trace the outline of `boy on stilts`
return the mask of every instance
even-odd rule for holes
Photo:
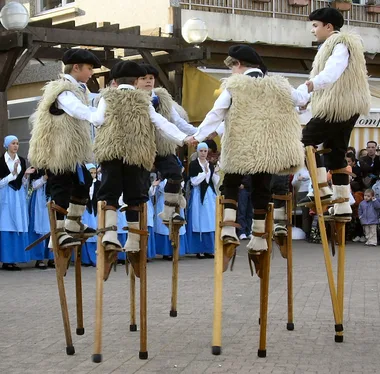
[[[181,184],[183,180],[181,167],[179,165],[176,158],[176,152],[177,144],[172,140],[166,138],[156,129],[156,140],[157,154],[154,163],[155,169],[160,172],[162,180],[168,180],[165,186],[164,195],[165,203],[163,211],[158,214],[166,225],[172,218],[175,223],[183,223],[185,219],[176,212],[176,208],[186,208],[186,200],[182,193]],[[185,110],[174,101],[168,91],[164,88],[155,88],[155,79],[159,77],[159,72],[154,66],[147,64],[141,64],[147,71],[147,75],[138,79],[136,88],[147,91],[151,96],[152,104],[156,111],[169,121],[176,125],[179,130],[188,135],[194,135],[197,129],[186,121],[188,120]]]
[[[351,133],[359,116],[368,114],[370,107],[370,94],[363,45],[359,35],[349,33],[339,32],[344,23],[343,15],[334,8],[322,8],[310,13],[309,18],[312,23],[312,32],[316,37],[318,42],[322,43],[314,60],[310,78],[306,83],[309,92],[312,93],[311,102],[313,117],[303,130],[303,136],[302,140],[305,146],[316,146],[323,143],[324,148],[332,150],[324,155],[324,161],[332,174],[333,192],[327,185],[327,173],[319,154],[315,154],[317,167],[317,174],[321,200],[339,200],[329,212],[334,218],[342,221],[351,219],[352,211],[349,202],[350,190],[348,173],[345,169],[347,165],[345,156]],[[312,190],[298,205],[302,206],[314,201],[314,194]]]
[[[117,64],[111,71],[114,82],[113,87],[103,90],[96,114],[93,119],[93,124],[98,127],[94,148],[95,157],[100,164],[102,172],[101,185],[99,189],[97,199],[106,201],[105,218],[106,232],[102,239],[106,251],[122,251],[122,246],[117,237],[117,214],[119,196],[123,193],[123,201],[129,208],[138,207],[149,200],[150,174],[156,154],[155,131],[160,131],[178,145],[182,145],[187,137],[177,127],[155,112],[149,95],[145,91],[135,89],[139,77],[144,77],[147,73],[145,68],[133,62],[125,61]],[[138,210],[127,210],[127,217],[129,232],[124,248],[137,276],[139,276],[140,226]]]
[[[273,174],[283,173],[288,174],[303,165],[304,153],[301,141],[301,127],[294,106],[305,105],[309,99],[306,85],[301,86],[298,90],[293,89],[285,78],[278,76],[265,76],[266,68],[261,58],[253,48],[247,45],[235,45],[230,48],[225,63],[232,71],[232,76],[224,82],[224,89],[194,136],[197,143],[202,141],[225,120],[225,131],[222,139],[221,168],[226,172],[223,184],[225,201],[221,236],[225,249],[230,245],[239,246],[239,241],[236,234],[236,215],[238,191],[243,175],[250,175],[252,182],[252,198],[253,212],[252,237],[248,245],[249,254],[256,255],[268,249],[266,237],[272,233],[265,233],[265,221],[268,205],[271,199],[270,185]],[[229,260],[225,255],[225,267]]]
[[[90,126],[92,111],[88,105],[89,100],[85,83],[90,79],[93,73],[93,68],[100,68],[101,64],[98,58],[88,50],[80,49],[72,49],[65,52],[62,61],[64,65],[64,74],[60,79],[48,83],[44,88],[44,94],[39,104],[34,118],[28,157],[32,165],[38,169],[46,170],[50,181],[50,191],[52,200],[59,206],[69,212],[66,218],[61,212],[57,212],[58,244],[62,248],[80,245],[82,241],[72,238],[72,234],[94,235],[95,230],[82,224],[81,219],[85,209],[92,180],[91,176],[85,165],[92,157]],[[49,247],[53,244],[50,240]]]

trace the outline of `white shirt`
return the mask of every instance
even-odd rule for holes
[[[47,180],[45,180],[44,176],[43,176],[38,179],[33,180],[32,182],[32,186],[33,190],[36,190],[41,188],[45,183],[46,185]]]
[[[63,91],[57,98],[57,105],[58,109],[62,109],[70,116],[77,119],[81,120],[85,120],[90,122],[91,118],[91,113],[96,110],[96,108],[90,107],[84,104],[75,96],[73,92],[69,91]],[[86,91],[86,85],[77,81],[69,74],[65,74],[64,78],[68,80],[74,84],[79,86],[85,93]]]
[[[13,175],[14,165],[16,160],[20,160],[17,154],[13,160],[8,153],[9,152],[5,152],[4,156],[5,160],[6,163],[10,172],[7,176],[0,180],[0,188],[2,188],[6,186],[11,182],[17,179],[17,178],[21,171],[21,164],[18,165],[17,170],[17,174]],[[25,184],[27,180],[27,178],[23,178],[23,184]]]
[[[205,179],[208,185],[210,181],[210,179],[211,173],[208,161],[204,166],[200,161],[198,157],[198,162],[199,164],[202,168],[203,172],[199,173],[197,176],[193,177],[190,178],[191,183],[193,186],[197,186],[203,182]],[[212,177],[212,181],[215,187],[219,183],[220,177],[219,175],[214,172],[213,176]],[[206,165],[208,169],[208,170],[207,174],[206,172]]]
[[[293,177],[292,184],[297,190],[298,188],[298,192],[308,192],[309,190],[309,186],[310,176],[308,171],[306,167],[303,167],[303,168],[296,172]],[[299,175],[300,176],[304,178],[303,180],[298,180]]]
[[[89,192],[90,201],[91,200],[93,199],[94,189],[95,182],[97,181],[97,178],[94,178],[91,185]]]
[[[349,56],[349,52],[347,48],[344,44],[340,43],[335,46],[335,47],[331,55],[328,59],[323,70],[319,74],[313,78],[311,80],[314,86],[313,91],[317,91],[326,88],[336,82],[344,72],[348,65]],[[320,49],[324,48],[323,43]]]
[[[165,137],[174,142],[178,145],[183,145],[183,142],[187,135],[180,131],[177,127],[155,111],[154,107],[150,103],[149,108],[150,119],[155,126]],[[106,101],[102,97],[98,106],[96,112],[92,113],[90,122],[94,124],[97,128],[103,125],[105,121]],[[135,90],[135,87],[125,84],[118,85],[118,89],[128,89]]]
[[[188,135],[193,135],[197,132],[197,128],[193,126],[183,119],[179,114],[176,109],[172,106],[171,111],[171,122],[176,125],[179,129],[179,130]],[[152,98],[155,96],[154,89],[151,94]]]
[[[227,113],[230,107],[232,98],[228,90],[223,90],[221,94],[215,102],[213,107],[211,111],[207,114],[204,120],[198,128],[198,130],[194,137],[198,142],[202,141],[209,135],[213,132],[217,130],[219,126],[224,120]],[[304,84],[295,89],[293,87],[291,93],[294,105],[295,106],[303,106],[307,104],[310,98],[307,86]],[[261,71],[258,69],[249,69],[243,73],[246,74],[253,71]]]

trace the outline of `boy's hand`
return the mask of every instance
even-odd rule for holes
[[[306,81],[306,83],[305,83],[308,88],[308,93],[309,93],[313,92],[314,88],[313,82],[309,80],[310,81]]]

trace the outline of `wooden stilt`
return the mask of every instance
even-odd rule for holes
[[[214,270],[214,304],[213,327],[212,352],[213,355],[220,355],[222,347],[222,301],[223,279],[223,243],[221,239],[221,224],[223,221],[223,214],[222,197],[218,195],[216,202],[216,218],[215,241]]]
[[[55,264],[57,282],[61,308],[63,322],[66,341],[66,351],[67,355],[73,355],[75,351],[72,341],[67,303],[65,289],[64,281],[64,277],[66,273],[68,264],[70,260],[72,250],[70,248],[60,249],[58,243],[56,219],[56,214],[54,210],[55,202],[47,202],[48,209],[50,226],[52,243],[53,243],[53,248]]]
[[[289,200],[287,200],[287,236],[286,240],[287,250],[287,286],[288,296],[287,294],[288,300],[288,315],[287,330],[291,331],[294,330],[293,307],[293,271],[292,273],[293,268],[292,249],[292,213],[293,207],[292,205],[293,197],[291,193],[289,193]]]
[[[140,346],[139,359],[148,359],[147,340],[147,275],[146,271],[147,255],[147,251],[148,235],[141,235],[140,238]],[[140,226],[140,230],[148,232],[147,221],[147,205],[145,202],[139,216]]]
[[[267,322],[268,306],[269,288],[270,266],[271,257],[272,249],[272,238],[269,234],[267,238],[268,249],[264,253],[260,254],[260,257],[263,256],[261,260],[262,262],[262,277],[260,280],[260,336],[258,354],[259,357],[266,357],[266,344]],[[271,233],[273,229],[273,204],[271,203],[268,207],[268,212],[266,218],[266,232]]]
[[[170,317],[177,317],[177,309],[178,287],[178,266],[180,247],[180,236],[179,232],[182,225],[176,224],[172,222],[169,225],[170,234],[170,238],[173,250],[172,269],[172,291],[171,302]],[[177,209],[177,213],[179,213],[179,209]]]
[[[82,286],[81,263],[81,246],[77,246],[75,249],[75,276],[76,294],[76,298],[77,320],[77,324],[76,335],[84,335],[85,329],[84,331],[83,313],[83,309]]]
[[[345,266],[345,223],[341,222],[336,222],[336,226],[338,242],[338,258],[337,281],[337,295],[339,307],[341,324],[343,324],[343,320],[344,316],[343,317],[344,305],[344,288]],[[343,331],[337,331],[335,337],[335,342],[343,342]]]
[[[306,146],[306,155],[308,167],[312,182],[314,193],[315,206],[318,217],[318,221],[321,237],[323,249],[326,270],[330,292],[335,323],[335,332],[343,332],[342,315],[338,301],[333,272],[331,259],[329,251],[328,239],[327,238],[322,206],[318,184],[317,169],[315,158],[315,151],[313,146]]]
[[[94,352],[92,358],[93,362],[100,363],[102,360],[101,347],[102,349],[102,331],[103,309],[103,282],[105,266],[105,249],[102,242],[102,234],[99,234],[97,241],[97,255],[96,278],[96,310],[95,331]],[[102,201],[98,201],[98,230],[101,230],[105,228],[105,214],[104,207],[106,206],[106,202]]]
[[[134,332],[137,331],[136,316],[136,279],[134,271],[132,265],[130,268],[130,331]]]

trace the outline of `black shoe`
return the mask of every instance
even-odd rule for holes
[[[173,259],[173,257],[171,256],[163,256],[163,260],[172,261]]]
[[[209,259],[213,259],[214,257],[214,255],[209,253],[204,253],[204,257]]]
[[[44,261],[38,260],[37,260],[35,264],[35,268],[43,270],[46,270],[47,268],[47,266],[42,262]]]
[[[196,253],[196,258],[199,259],[205,259],[206,258],[205,254],[202,254],[198,253],[197,255]]]
[[[15,265],[17,264],[11,263],[3,263],[2,268],[3,270],[14,271],[20,271],[23,270],[19,267]]]
[[[55,265],[54,260],[48,260],[47,267],[50,268],[55,268]]]

